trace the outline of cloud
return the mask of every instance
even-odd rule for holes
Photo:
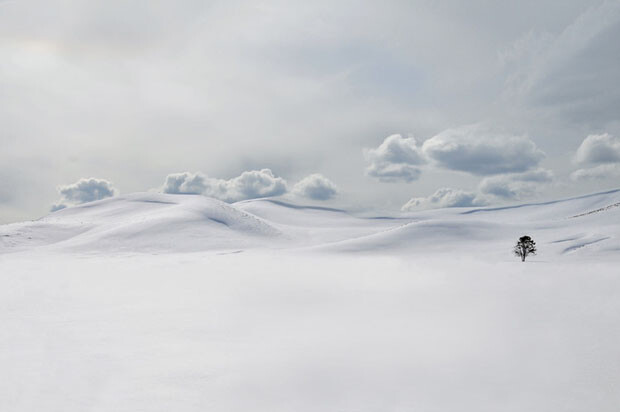
[[[594,180],[610,178],[616,177],[620,177],[620,163],[613,164],[603,164],[595,167],[589,168],[579,169],[571,174],[571,179],[575,181],[586,180]]]
[[[411,198],[401,209],[403,211],[411,211],[423,208],[436,208],[459,207],[466,207],[483,206],[487,204],[487,201],[479,195],[473,192],[464,191],[460,189],[444,188],[440,188],[432,195],[428,197]]]
[[[192,173],[188,172],[171,174],[167,176],[162,190],[164,193],[177,194],[201,194],[207,196],[216,198],[228,202],[234,202],[247,199],[281,195],[287,192],[287,182],[282,178],[274,176],[273,172],[269,169],[263,169],[243,172],[240,176],[227,180],[223,179],[211,178],[201,173]]]
[[[490,200],[497,198],[512,200],[526,198],[537,194],[555,178],[550,170],[538,169],[522,173],[506,174],[484,178],[480,183],[478,193],[465,191],[460,189],[444,188],[438,189],[432,196],[413,198],[406,203],[400,210],[409,211],[431,208],[462,207],[488,206]]]
[[[501,198],[515,200],[530,197],[537,194],[549,183],[553,181],[553,173],[545,169],[539,169],[523,173],[513,174],[508,174],[484,178],[479,185],[480,192],[487,195],[492,195]]]
[[[422,171],[417,166],[426,163],[423,155],[414,137],[403,138],[400,134],[394,134],[386,138],[383,143],[376,148],[372,149],[366,149],[364,153],[366,160],[371,163],[366,169],[366,174],[385,182],[392,182],[401,181],[410,182],[418,179]]]
[[[316,200],[327,200],[333,198],[338,192],[337,186],[327,178],[320,174],[312,174],[299,181],[293,188],[293,192],[298,195],[304,197]]]
[[[188,172],[184,172],[182,173],[175,173],[167,175],[163,188],[163,192],[171,194],[200,194],[204,192],[207,186],[206,181],[209,179],[204,175],[200,173],[193,174]]]
[[[620,176],[620,139],[607,133],[601,134],[592,134],[587,136],[583,141],[577,150],[573,159],[575,163],[582,165],[595,165],[592,167],[578,169],[571,174],[571,179],[575,181],[606,179]]]
[[[599,164],[620,162],[620,139],[606,133],[602,134],[591,134],[585,138],[577,150],[574,159],[578,164]]]
[[[270,169],[262,169],[259,171],[256,170],[243,172],[239,177],[229,180],[231,192],[240,194],[242,198],[246,199],[270,196],[277,196],[287,192],[287,183],[283,178],[275,177]]]
[[[469,125],[443,131],[425,142],[422,147],[425,154],[436,162],[439,167],[458,171],[462,171],[481,176],[509,173],[523,172],[537,166],[540,161],[546,156],[529,138],[522,136],[508,135],[490,132],[479,125]]]
[[[109,181],[103,179],[91,178],[83,178],[74,183],[58,187],[58,191],[61,196],[61,200],[52,206],[51,211],[56,211],[70,206],[99,200],[116,195],[118,192]]]
[[[620,92],[616,86],[620,81],[620,73],[617,69],[620,47],[617,40],[620,35],[620,1],[600,1],[596,6],[587,8],[568,25],[561,30],[530,31],[521,36],[510,49],[501,54],[501,59],[508,71],[506,94],[532,109],[551,109],[569,121],[581,121],[601,123],[617,120],[617,109],[620,102]]]

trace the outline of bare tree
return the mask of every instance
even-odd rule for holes
[[[518,241],[514,248],[514,254],[520,257],[522,262],[524,262],[527,256],[531,254],[535,255],[537,250],[536,248],[536,244],[533,239],[529,236],[521,236]]]

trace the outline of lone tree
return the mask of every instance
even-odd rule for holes
[[[521,257],[521,261],[524,262],[527,256],[531,254],[535,255],[537,250],[536,248],[536,244],[533,239],[529,236],[521,236],[518,241],[514,248],[515,255]]]

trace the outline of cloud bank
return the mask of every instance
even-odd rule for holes
[[[527,137],[501,134],[490,132],[478,125],[469,125],[452,129],[448,129],[425,141],[422,147],[424,154],[434,161],[437,166],[450,170],[461,171],[480,176],[524,172],[537,166],[546,155]]]
[[[162,190],[164,193],[177,194],[201,194],[207,196],[216,198],[228,202],[234,202],[248,199],[273,196],[277,196],[286,193],[288,189],[286,180],[280,177],[276,177],[270,169],[262,169],[258,170],[246,171],[239,176],[228,180],[209,177],[201,173],[193,173],[187,172],[171,174],[167,176]]]
[[[293,193],[303,197],[315,200],[328,200],[334,197],[338,192],[337,186],[327,178],[320,174],[312,174],[299,181],[293,188]]]
[[[484,206],[498,200],[519,200],[537,195],[546,187],[554,181],[554,175],[550,170],[542,169],[536,169],[529,172],[497,175],[484,178],[480,183],[477,192],[471,192],[458,189],[446,188],[439,189],[432,195],[428,197],[419,197],[410,199],[400,210],[404,211],[411,211],[429,208],[462,207],[469,207]]]
[[[620,163],[613,164],[605,164],[590,168],[580,169],[577,170],[571,174],[571,179],[575,181],[586,180],[597,180],[610,178],[615,177],[620,177]]]
[[[113,187],[111,182],[103,179],[91,178],[83,178],[74,183],[59,187],[58,190],[61,196],[60,201],[52,206],[51,210],[54,211],[59,210],[74,205],[95,201],[114,196],[119,192]]]
[[[547,184],[552,182],[554,177],[551,171],[544,169],[535,170],[517,174],[508,174],[484,178],[479,185],[479,189],[482,194],[494,196],[506,200],[517,200],[533,196],[539,193]]]
[[[399,133],[386,137],[382,144],[376,148],[370,149],[366,149],[364,153],[366,160],[370,163],[366,170],[367,175],[378,179],[384,182],[395,182],[399,181],[410,182],[416,180],[420,177],[421,171],[417,166],[424,164],[425,160],[424,156],[414,137],[403,138]]]
[[[426,208],[468,207],[483,206],[487,204],[487,201],[482,197],[474,192],[470,192],[459,189],[445,188],[440,188],[435,193],[428,197],[419,197],[410,199],[406,204],[402,206],[401,210],[406,212]]]

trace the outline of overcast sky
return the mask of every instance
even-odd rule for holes
[[[620,1],[532,0],[410,1],[166,1],[0,0],[0,222],[37,218],[55,209],[116,194],[152,190],[174,193],[202,193],[231,202],[259,196],[277,195],[301,202],[392,210],[513,203],[620,188]]]

